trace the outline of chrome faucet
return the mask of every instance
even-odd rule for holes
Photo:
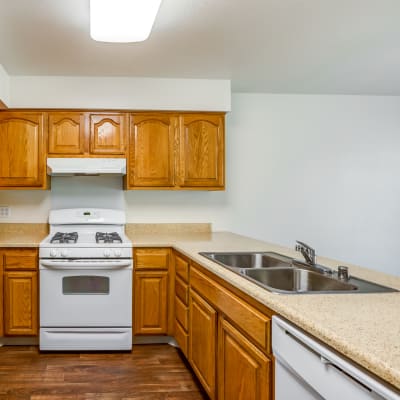
[[[314,249],[305,243],[300,241],[296,241],[297,245],[296,243],[295,249],[296,251],[300,251],[304,257],[306,261],[306,263],[314,266],[316,264],[316,260],[315,249]]]
[[[293,262],[298,263],[307,266],[323,274],[332,275],[332,269],[316,263],[316,258],[315,249],[305,243],[300,241],[296,241],[295,251],[300,251],[303,256],[305,260],[305,262],[300,261],[296,260]]]

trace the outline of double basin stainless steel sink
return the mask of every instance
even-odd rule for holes
[[[396,292],[397,290],[351,276],[346,280],[339,279],[337,273],[325,267],[309,265],[298,260],[273,252],[201,252],[199,254],[243,276],[253,282],[267,289],[272,292],[285,294],[302,293],[363,293]]]

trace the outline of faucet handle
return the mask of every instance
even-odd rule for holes
[[[307,263],[312,265],[316,264],[315,250],[310,246],[303,242],[296,240],[296,244],[297,243],[295,247],[296,251],[300,251],[304,257]]]
[[[337,270],[338,278],[339,280],[343,280],[345,281],[349,280],[348,267],[346,266],[338,266],[338,272]]]
[[[302,247],[306,249],[309,249],[310,251],[315,252],[315,251],[312,247],[305,243],[300,241],[296,240],[297,245],[296,246],[296,250],[300,250],[301,246]]]

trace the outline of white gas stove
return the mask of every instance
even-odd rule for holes
[[[50,233],[41,243],[39,251],[40,265],[40,350],[129,350],[132,346],[132,244],[125,234],[125,215],[123,211],[104,209],[79,209],[52,210],[49,217]]]
[[[49,215],[50,233],[40,244],[39,257],[53,259],[94,258],[132,258],[132,244],[125,234],[125,215],[123,211],[106,209],[64,209],[60,210],[52,210]]]

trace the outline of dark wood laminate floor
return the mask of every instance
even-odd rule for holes
[[[30,346],[10,346],[0,347],[0,399],[15,400],[149,400],[203,400],[207,398],[201,390],[199,385],[181,357],[178,350],[168,345],[134,345],[133,351],[129,353],[39,353],[38,347]]]

